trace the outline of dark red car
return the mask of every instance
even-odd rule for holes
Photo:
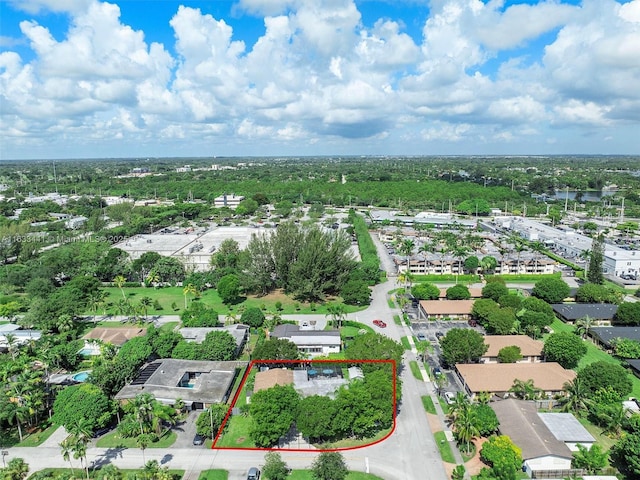
[[[372,321],[374,325],[379,327],[380,328],[384,328],[387,326],[386,323],[381,320],[377,319]]]

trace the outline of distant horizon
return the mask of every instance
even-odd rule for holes
[[[432,158],[551,158],[555,157],[576,158],[601,158],[605,157],[620,158],[628,158],[640,157],[640,154],[579,154],[435,154],[413,155],[396,154],[344,155],[321,154],[315,155],[311,154],[307,155],[237,155],[211,157],[207,156],[133,156],[111,157],[77,157],[55,158],[24,158],[0,159],[0,163],[5,162],[37,162],[94,161],[116,161],[120,160],[127,161],[168,160],[205,160],[215,162],[215,160],[260,159],[349,159],[386,159],[391,158],[400,159],[405,158],[409,159]]]
[[[204,152],[216,152],[220,157],[403,156],[470,156],[640,155],[640,0],[215,0],[64,0],[0,0],[0,142],[0,158],[14,160],[174,157],[197,158]]]

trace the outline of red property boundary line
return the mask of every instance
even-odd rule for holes
[[[396,426],[397,404],[396,397],[397,399],[396,390],[397,386],[396,377],[396,361],[391,359],[387,360],[378,359],[366,360],[315,360],[310,359],[306,360],[252,360],[246,370],[229,408],[213,442],[211,449],[220,450],[239,450],[262,451],[274,451],[311,452],[334,451],[344,451],[357,449],[371,446],[382,442],[394,433]],[[286,364],[305,365],[317,364],[319,363],[334,364],[345,364],[354,365],[368,363],[384,363],[392,365],[392,401],[393,423],[390,432],[382,438],[370,443],[358,446],[320,450],[316,449],[288,448],[233,447],[215,447],[223,433],[225,427],[231,415],[232,409],[236,404],[239,396],[242,392],[248,377],[252,369],[256,365],[273,364],[281,365]]]

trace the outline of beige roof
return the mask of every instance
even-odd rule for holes
[[[565,369],[555,362],[544,362],[542,363],[524,363],[466,364],[456,364],[456,368],[463,378],[465,383],[473,393],[486,392],[506,392],[513,386],[514,380],[526,381],[532,379],[535,387],[547,391],[560,391],[565,383],[573,380],[576,375],[574,371]]]
[[[484,343],[488,345],[488,351],[482,356],[487,357],[497,357],[500,350],[505,347],[512,346],[519,346],[523,356],[541,356],[544,343],[541,341],[533,339],[526,335],[496,335],[494,336],[484,336]]]
[[[481,298],[482,296],[482,289],[480,288],[468,288],[471,298]],[[446,298],[446,294],[447,288],[441,288],[440,291],[440,298]]]
[[[472,308],[475,300],[423,300],[419,303],[427,315],[466,314],[471,314]]]
[[[274,368],[268,370],[256,373],[254,385],[254,392],[270,388],[276,385],[285,386],[293,383],[293,371],[291,370],[280,368]]]
[[[129,340],[135,337],[146,335],[146,329],[137,327],[133,328],[127,327],[116,327],[112,328],[96,327],[82,337],[83,339],[90,340],[100,340],[103,342],[112,344],[117,346],[121,346]]]

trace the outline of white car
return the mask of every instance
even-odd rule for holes
[[[455,398],[455,394],[451,392],[448,391],[444,393],[444,395],[446,403],[450,405],[454,403]]]

